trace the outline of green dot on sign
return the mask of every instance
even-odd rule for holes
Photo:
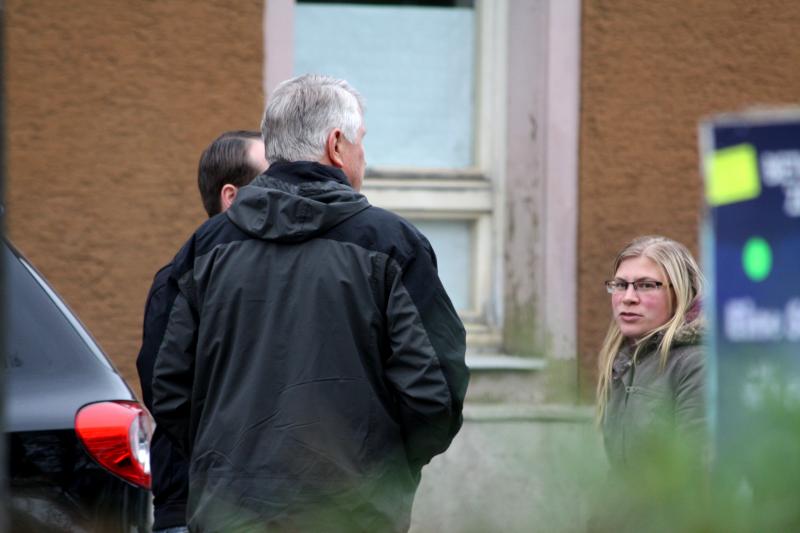
[[[750,279],[756,282],[763,281],[770,273],[772,266],[772,254],[771,247],[765,239],[758,237],[752,237],[745,243],[742,256],[743,267],[746,274]]]

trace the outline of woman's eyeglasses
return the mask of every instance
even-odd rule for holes
[[[658,281],[645,279],[629,282],[622,280],[611,280],[605,281],[605,286],[609,294],[622,293],[626,292],[629,285],[632,285],[636,293],[653,291],[658,289],[664,285],[664,283]]]

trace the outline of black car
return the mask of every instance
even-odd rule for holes
[[[84,327],[37,271],[9,243],[1,241],[5,272],[2,299],[5,305],[5,364],[6,386],[4,428],[6,432],[9,524],[11,531],[84,531],[115,532],[148,531],[151,518],[149,456],[149,441],[152,428],[152,419]]]

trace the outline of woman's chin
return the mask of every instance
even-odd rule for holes
[[[641,327],[637,327],[633,325],[629,324],[619,324],[620,330],[622,334],[626,339],[631,341],[635,341],[642,337],[645,333]]]

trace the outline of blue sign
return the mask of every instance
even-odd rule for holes
[[[705,268],[710,287],[707,304],[710,321],[710,369],[714,433],[717,452],[722,459],[735,453],[737,447],[749,445],[748,438],[757,435],[764,439],[773,428],[762,426],[765,419],[763,409],[773,409],[776,403],[800,405],[800,109],[785,111],[758,112],[716,117],[702,124],[700,129],[707,212],[703,243]]]

